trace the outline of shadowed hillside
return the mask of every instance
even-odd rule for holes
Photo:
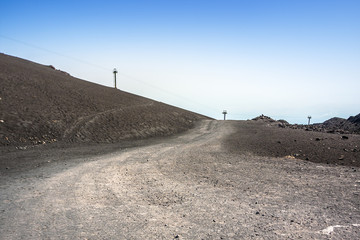
[[[0,145],[22,145],[46,143],[57,141],[76,142],[116,142],[124,139],[145,138],[155,136],[164,136],[184,131],[192,127],[194,122],[207,117],[155,101],[112,88],[106,87],[75,78],[64,72],[57,70],[51,66],[46,66],[0,53]]]

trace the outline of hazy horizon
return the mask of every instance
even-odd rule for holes
[[[76,77],[106,86],[113,86],[113,67],[118,69],[117,81],[119,89],[150,98],[218,119],[223,119],[222,110],[228,110],[227,119],[250,119],[262,114],[278,119],[284,119],[292,123],[307,123],[307,116],[312,115],[311,123],[322,122],[333,117],[347,118],[360,113],[360,44],[360,2],[351,0],[287,1],[283,0],[265,1],[202,1],[59,1],[14,1],[1,2],[2,12],[0,19],[0,52],[43,64],[50,65],[67,72]]]

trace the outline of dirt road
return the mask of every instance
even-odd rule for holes
[[[7,174],[3,171],[0,177],[0,239],[300,239],[360,239],[360,170],[356,168],[324,165],[293,159],[260,157],[249,154],[237,154],[228,152],[224,145],[226,137],[234,131],[234,121],[209,121],[201,122],[195,129],[161,143],[127,149],[95,157],[81,157],[65,161],[52,161],[53,156],[45,156],[46,164],[15,174]]]

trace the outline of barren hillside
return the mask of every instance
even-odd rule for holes
[[[0,146],[9,145],[18,145],[41,144],[57,141],[76,142],[115,142],[125,139],[143,138],[168,135],[186,130],[192,127],[194,122],[207,117],[155,101],[115,89],[99,85],[75,78],[51,66],[46,66],[0,53]]]

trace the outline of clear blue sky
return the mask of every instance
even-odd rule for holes
[[[105,1],[30,1],[2,0],[0,4],[0,52],[56,67],[80,78],[107,86],[113,86],[112,68],[118,68],[118,88],[220,119],[223,108],[228,110],[228,119],[247,119],[262,114],[278,119],[282,118],[294,123],[306,123],[309,114],[314,122],[321,122],[333,116],[346,117],[360,113],[360,1],[356,0],[172,0],[163,1],[151,0]]]

